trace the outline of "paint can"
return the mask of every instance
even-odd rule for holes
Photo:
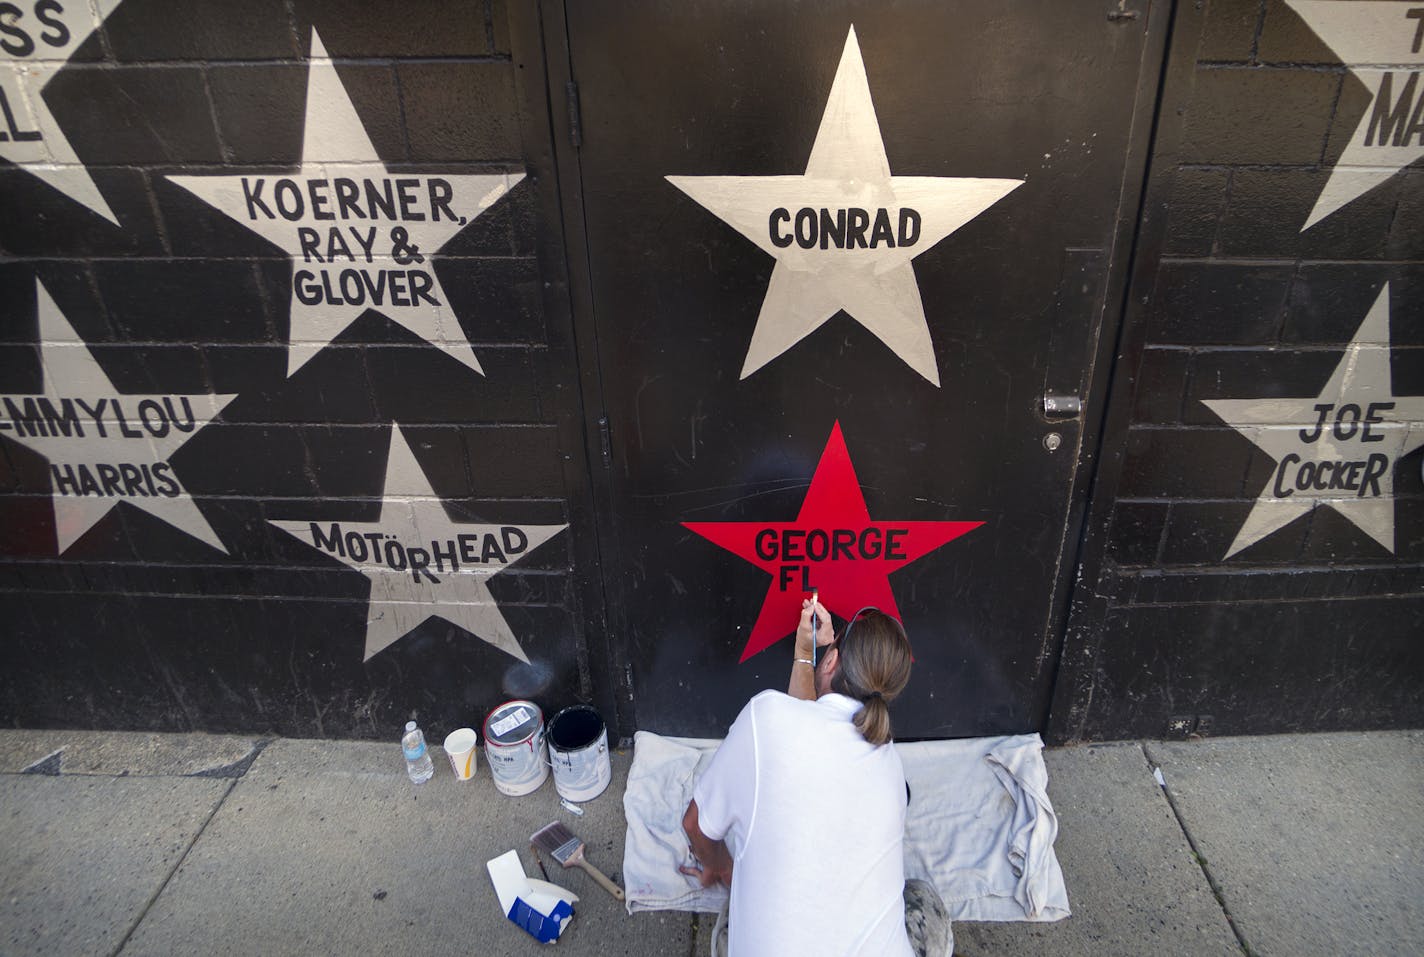
[[[548,778],[548,763],[542,710],[530,700],[514,700],[500,705],[491,712],[484,723],[485,753],[495,785],[501,793],[512,796],[526,795],[537,789]]]
[[[549,724],[548,744],[556,789],[560,796],[574,802],[588,801],[602,793],[611,782],[611,765],[608,751],[606,726],[598,711],[587,705],[573,705],[558,712]]]

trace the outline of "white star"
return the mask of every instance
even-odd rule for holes
[[[1319,196],[1302,232],[1378,185],[1424,155],[1424,124],[1420,120],[1424,94],[1417,68],[1424,63],[1424,13],[1418,4],[1383,0],[1345,3],[1338,0],[1287,0],[1292,8],[1370,91],[1372,101]]]
[[[854,28],[850,28],[831,92],[804,175],[764,176],[667,176],[668,181],[772,255],[776,262],[740,376],[745,378],[796,344],[842,309],[873,333],[914,370],[936,386],[940,384],[932,342],[911,261],[1022,184],[1023,180],[905,176],[891,174]]]
[[[0,34],[0,157],[16,164],[79,203],[118,225],[116,218],[57,123],[43,96],[46,85],[105,18],[118,6],[120,0],[97,0],[92,9],[88,2],[36,4],[29,17],[22,12],[0,14],[9,29]]]
[[[484,582],[521,559],[568,526],[518,526],[452,522],[397,426],[393,427],[380,517],[374,522],[270,521],[273,525],[359,571],[371,581],[364,660],[368,660],[432,617],[444,619],[524,662],[529,661]]]
[[[37,307],[43,378],[41,393],[0,395],[0,429],[6,437],[38,452],[49,460],[58,549],[60,555],[121,501],[140,508],[225,553],[226,549],[172,469],[168,459],[226,406],[236,395],[119,394],[41,283],[37,282]]]
[[[1390,552],[1394,551],[1393,471],[1397,460],[1424,443],[1424,397],[1393,395],[1390,366],[1389,287],[1385,285],[1319,396],[1300,399],[1227,399],[1202,401],[1215,413],[1278,463],[1225,557],[1229,557],[1317,507],[1327,506],[1351,521]]]
[[[294,259],[288,365],[289,377],[369,308],[376,310],[483,375],[481,367],[454,314],[433,267],[432,254],[523,179],[524,173],[473,175],[391,174],[378,156],[317,34],[313,29],[301,167],[293,175],[169,176],[170,180],[286,251]]]

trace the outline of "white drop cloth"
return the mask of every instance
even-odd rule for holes
[[[644,910],[680,910],[718,913],[729,896],[726,888],[719,885],[704,890],[697,879],[680,874],[678,867],[692,862],[689,844],[682,827],[682,817],[692,797],[693,786],[720,743],[717,739],[690,739],[666,737],[643,731],[635,732],[634,757],[623,798],[627,823],[623,872],[628,913]]]
[[[1038,734],[1004,737],[896,744],[912,794],[907,818],[905,845],[906,877],[928,879],[942,896],[951,920],[1012,921],[1056,921],[1069,915],[1067,893],[1053,847],[1058,823],[1046,792],[1047,775]],[[671,738],[638,731],[624,800],[627,828],[623,868],[628,911],[653,910],[719,911],[727,897],[724,888],[701,889],[696,879],[679,874],[678,867],[688,861],[689,847],[680,825],[696,779],[718,744],[718,740]]]
[[[1067,893],[1053,846],[1057,833],[1057,819],[1046,792],[1047,775],[1038,734],[1002,737],[897,744],[912,794],[906,826],[906,876],[928,879],[941,895],[952,920],[1003,921],[1055,921],[1070,915]]]

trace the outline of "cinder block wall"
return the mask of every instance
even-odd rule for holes
[[[88,37],[65,46],[40,5],[24,0],[5,33],[6,54],[35,47],[19,64],[55,74],[22,90],[6,86],[17,131],[37,131],[60,159],[59,130],[74,150],[61,190],[35,174],[36,163],[0,164],[0,390],[24,417],[26,397],[114,399],[133,430],[142,397],[232,398],[169,455],[155,435],[81,454],[40,445],[47,423],[7,417],[0,445],[0,712],[9,725],[262,731],[289,735],[389,736],[412,714],[445,729],[473,721],[503,698],[533,694],[553,707],[591,693],[572,578],[572,535],[560,532],[488,581],[491,597],[529,663],[497,648],[487,609],[477,637],[438,618],[416,625],[366,662],[368,579],[313,543],[301,523],[390,523],[423,479],[453,523],[560,528],[569,522],[565,468],[582,466],[580,449],[560,439],[554,391],[573,361],[546,329],[534,224],[537,184],[526,177],[524,132],[503,4],[482,0],[412,2],[123,0]],[[294,272],[311,264],[291,248],[232,217],[172,179],[245,175],[268,182],[258,200],[281,213],[276,183],[312,163],[378,158],[377,182],[436,176],[507,175],[515,185],[461,228],[386,266],[435,276],[443,290],[438,334],[425,335],[364,306],[336,308],[327,322],[294,319]],[[102,458],[163,467],[193,497],[194,513],[167,512],[166,487],[98,473]],[[338,99],[308,103],[314,35],[322,41],[360,127],[345,121]],[[87,455],[96,485],[66,499],[50,466]],[[394,423],[399,426],[420,474],[388,475]],[[87,2],[54,3],[72,33],[94,27]],[[36,280],[73,332],[43,320]],[[309,360],[292,371],[289,338],[314,342]],[[79,182],[85,169],[112,215],[105,216]],[[27,95],[54,115],[52,128],[25,111]],[[363,131],[378,157],[360,157]]]
[[[1277,461],[1205,404],[1215,400],[1300,398],[1331,403],[1329,382],[1379,295],[1388,286],[1389,377],[1375,384],[1375,400],[1424,395],[1424,176],[1417,161],[1303,230],[1349,142],[1374,109],[1371,90],[1287,3],[1276,0],[1212,0],[1179,6],[1136,264],[1086,556],[1086,577],[1075,604],[1052,723],[1059,738],[1248,733],[1417,725],[1424,717],[1424,514],[1419,451],[1388,457],[1395,499],[1386,516],[1393,531],[1393,552],[1338,509],[1321,505],[1231,552],[1278,477],[1291,492],[1299,471]],[[1371,450],[1356,438],[1339,444],[1341,460],[1366,459]],[[1399,4],[1398,28],[1408,51],[1409,4]],[[1394,106],[1412,71],[1394,70]]]

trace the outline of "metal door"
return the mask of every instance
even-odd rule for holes
[[[916,652],[915,676],[895,710],[897,737],[979,735],[1040,729],[1047,714],[1103,389],[1139,197],[1163,40],[1162,15],[1134,2],[693,3],[648,1],[544,7],[555,107],[571,124],[560,166],[572,250],[587,254],[574,268],[576,318],[596,355],[598,382],[584,384],[603,404],[603,564],[618,654],[624,657],[637,727],[671,733],[718,734],[756,690],[785,686],[799,597],[813,585],[839,619],[870,603],[901,614]]]

